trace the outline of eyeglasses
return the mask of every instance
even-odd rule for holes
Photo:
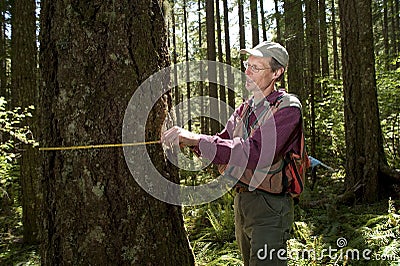
[[[243,61],[243,64],[246,70],[250,67],[251,71],[254,73],[258,73],[262,70],[270,69],[272,68],[258,68],[258,67],[254,65],[251,65],[247,62],[249,61]]]

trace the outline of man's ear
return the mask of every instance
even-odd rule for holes
[[[280,68],[275,71],[274,72],[274,76],[276,79],[280,77],[284,71],[284,68],[282,67]]]

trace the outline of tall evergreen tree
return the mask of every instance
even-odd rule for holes
[[[37,107],[38,96],[37,83],[37,62],[36,29],[36,2],[32,0],[13,1],[12,14],[11,75],[12,106],[20,106],[24,108],[33,105]],[[36,243],[38,240],[38,226],[40,222],[40,217],[39,212],[41,203],[40,174],[40,169],[37,158],[39,157],[38,150],[29,145],[25,145],[20,162],[20,181],[22,192],[23,227],[24,242],[29,243]],[[29,125],[36,138],[37,127],[36,123],[37,119],[36,111],[33,109],[33,117],[29,119]]]
[[[44,84],[41,90],[42,146],[67,146],[96,143],[120,143],[124,114],[130,97],[147,78],[160,69],[169,65],[165,24],[161,1],[136,1],[116,0],[111,4],[102,0],[78,1],[63,1],[43,0],[41,10],[41,25],[40,62]],[[134,179],[135,175],[143,175],[146,166],[137,161],[138,173],[128,171],[122,149],[110,149],[75,151],[55,151],[43,153],[44,203],[42,218],[43,225],[41,254],[43,265],[176,265],[194,265],[193,257],[186,237],[180,208],[157,200],[141,189]],[[162,126],[172,101],[168,95],[159,100],[148,117],[146,125],[137,125],[145,129],[147,139],[160,138]],[[171,181],[178,182],[178,177],[165,158],[161,145],[148,146],[149,154],[155,166],[163,176],[169,176]],[[161,87],[155,86],[150,88],[149,94],[156,93]],[[142,116],[142,110],[138,110],[137,116]],[[132,124],[137,119],[132,116]]]
[[[387,165],[384,153],[377,98],[377,90],[375,74],[374,43],[373,43],[372,20],[371,0],[339,0],[339,6],[341,25],[341,39],[343,70],[344,102],[346,141],[346,184],[348,189],[356,192],[356,197],[366,202],[373,202],[378,199],[381,185],[384,181]]]

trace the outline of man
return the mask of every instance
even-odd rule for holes
[[[256,172],[257,167],[266,167],[281,160],[290,152],[300,153],[302,123],[301,110],[296,106],[288,106],[287,108],[277,109],[272,113],[274,123],[264,123],[262,118],[276,103],[286,93],[282,90],[277,90],[275,86],[277,81],[281,79],[287,66],[289,57],[286,49],[276,42],[263,42],[252,49],[242,49],[240,53],[249,55],[248,61],[244,62],[246,78],[246,89],[253,94],[251,98],[236,109],[222,132],[213,136],[195,134],[178,127],[173,127],[164,133],[162,140],[169,143],[178,142],[182,146],[192,146],[202,156],[217,164],[238,167],[247,171]],[[293,221],[293,199],[286,190],[281,193],[271,193],[257,186],[252,189],[251,182],[241,182],[243,178],[239,181],[235,188],[237,192],[234,202],[235,214],[235,230],[237,241],[243,257],[244,265],[286,265],[286,244]],[[246,132],[239,133],[239,125],[238,121],[242,121]]]

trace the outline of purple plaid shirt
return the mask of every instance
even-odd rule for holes
[[[267,167],[272,163],[284,157],[287,152],[292,151],[298,153],[300,152],[301,132],[302,128],[301,111],[298,107],[292,107],[282,108],[274,114],[274,119],[269,120],[258,127],[256,126],[254,132],[248,138],[238,137],[233,137],[233,133],[235,128],[237,119],[241,114],[245,106],[244,102],[235,111],[228,121],[225,128],[219,133],[213,136],[205,135],[201,135],[199,145],[195,149],[201,156],[210,160],[216,164],[227,164],[252,169]],[[246,101],[252,106],[251,110],[247,116],[242,118],[246,120],[247,128],[250,132],[251,125],[255,125],[258,116],[270,106],[274,104],[278,97],[285,93],[285,90],[274,91],[256,105],[252,104],[252,100]]]

